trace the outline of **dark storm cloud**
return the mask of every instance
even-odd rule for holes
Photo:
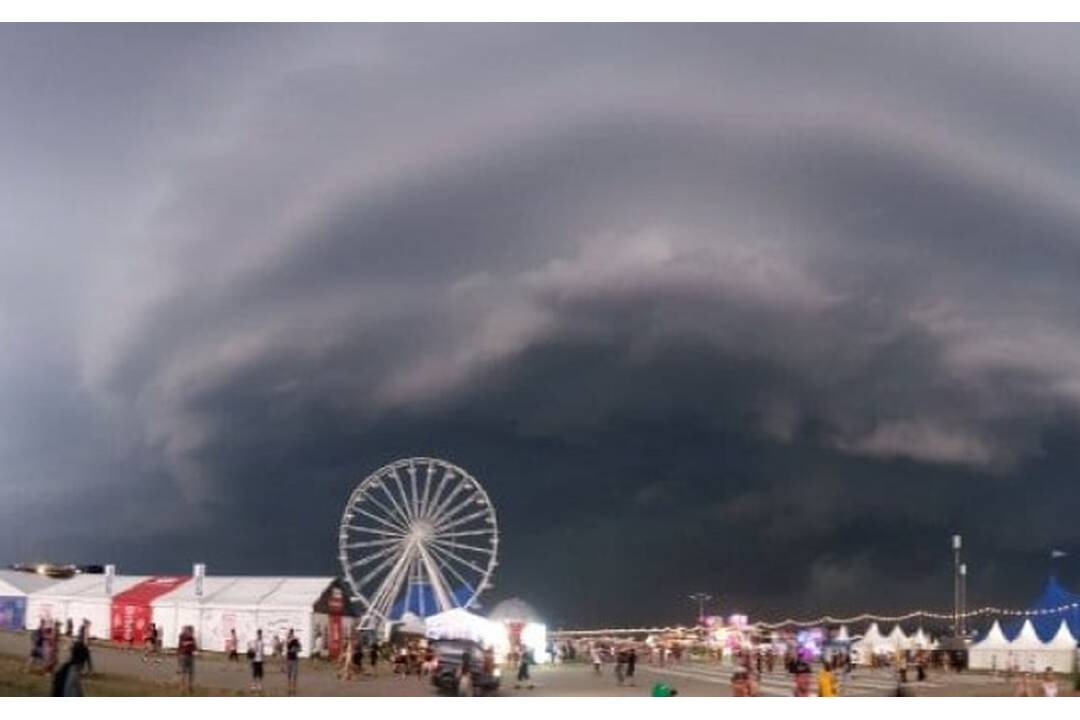
[[[12,560],[35,556],[118,561],[128,569],[181,569],[194,559],[231,572],[333,572],[335,523],[350,485],[382,463],[404,454],[443,454],[477,473],[494,496],[505,535],[497,594],[521,594],[566,624],[679,619],[687,592],[706,588],[754,614],[940,606],[948,601],[947,535],[962,528],[973,550],[972,597],[1021,603],[1042,569],[1032,559],[1080,537],[1058,511],[1072,501],[1080,393],[1079,185],[1072,162],[1080,119],[1076,31],[1044,28],[598,27],[9,28],[1,30],[0,205],[0,434],[2,542]]]

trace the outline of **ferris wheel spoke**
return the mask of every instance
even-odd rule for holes
[[[490,528],[485,529],[468,530],[440,533],[436,533],[435,538],[438,539],[460,537],[492,535],[494,535],[494,530]]]
[[[442,493],[448,480],[453,474],[452,470],[446,469],[441,475],[437,486],[435,492],[430,501],[428,511],[425,516],[429,520],[432,516],[432,510],[438,507]]]
[[[405,526],[409,525],[411,520],[409,516],[399,504],[396,498],[390,489],[389,484],[385,478],[380,478],[381,481],[378,486],[383,492],[391,504],[395,512],[393,513],[396,517],[400,517]]]
[[[379,523],[392,530],[399,532],[403,536],[408,532],[406,527],[400,524],[393,519],[392,513],[389,519],[376,515],[358,507],[354,507],[351,512],[360,514]],[[374,498],[370,498],[374,502]]]
[[[388,549],[394,553],[384,559],[379,565],[369,572],[358,581],[358,585],[363,587],[382,572],[400,560],[406,552],[406,547],[400,547]],[[353,563],[353,567],[358,567],[368,563],[372,557],[377,557],[378,553],[363,559],[361,562]]]
[[[418,491],[416,473],[416,468],[411,464],[409,464],[407,471],[411,493],[410,499],[412,503],[413,518],[419,517],[419,504],[420,496]]]
[[[444,569],[455,577],[469,591],[470,595],[474,595],[476,591],[474,584],[463,576],[448,560],[440,549],[434,546],[429,546],[433,556],[440,567]]]
[[[433,479],[434,468],[434,464],[430,462],[427,465],[424,476],[424,489],[422,498],[420,504],[420,508],[419,517],[426,517],[429,505],[429,499],[431,487]]]
[[[401,532],[406,533],[409,520],[396,506],[392,509],[375,497],[373,491],[370,491],[366,494],[364,499],[369,501],[385,514],[385,518],[393,522]]]
[[[412,512],[407,494],[404,490],[399,476],[395,468],[390,470],[390,475],[398,492],[398,496],[401,502],[401,505],[410,523],[415,519]]]
[[[456,503],[451,507],[444,510],[441,515],[433,519],[434,524],[437,526],[445,523],[453,519],[461,512],[469,509],[475,502],[483,500],[483,494],[476,492],[470,496]]]
[[[494,555],[495,551],[494,547],[489,547],[487,548],[459,543],[452,541],[441,540],[437,538],[434,540],[439,546],[452,547],[456,549],[465,550],[481,553],[488,555]]]
[[[489,516],[489,510],[485,509],[462,517],[455,520],[447,524],[436,526],[435,531],[438,533],[460,526],[466,523],[479,518]]]
[[[452,490],[439,504],[430,514],[430,519],[435,521],[446,512],[447,508],[451,506],[452,501],[461,493],[464,488],[463,484],[457,484]]]
[[[402,585],[407,579],[411,562],[415,553],[414,546],[410,545],[394,565],[373,597],[373,606],[382,617],[389,619],[394,599],[399,595]]]
[[[401,544],[394,547],[384,548],[380,550],[376,551],[357,560],[349,563],[350,568],[358,568],[369,564],[396,552],[400,552]],[[364,583],[358,583],[361,585]]]
[[[470,561],[463,558],[437,541],[435,541],[432,545],[447,556],[455,560],[461,564],[479,573],[483,576],[487,575],[487,570],[477,565]]]
[[[399,544],[404,541],[400,539],[383,539],[381,540],[359,541],[344,544],[342,547],[345,549],[356,549],[366,547],[372,547],[389,545],[394,544]]]
[[[395,538],[401,541],[406,537],[403,533],[398,531],[392,532],[370,527],[349,524],[344,526],[347,529],[354,530],[358,532],[368,533],[378,535]]]

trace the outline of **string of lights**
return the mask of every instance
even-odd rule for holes
[[[773,630],[788,627],[808,627],[826,625],[841,625],[868,622],[899,623],[917,619],[944,620],[953,620],[956,616],[952,613],[937,612],[926,610],[917,610],[899,615],[883,615],[867,613],[846,617],[838,617],[827,615],[812,619],[797,619],[789,618],[776,622],[759,622],[750,624],[761,629]],[[1080,601],[1054,607],[1038,609],[1013,609],[988,606],[960,613],[960,617],[968,619],[986,616],[995,617],[1027,617],[1055,615],[1080,609]],[[556,633],[561,636],[598,636],[640,634],[666,634],[676,632],[682,633],[702,630],[700,627],[677,626],[673,627],[627,628],[611,628],[588,630],[561,630]]]
[[[866,613],[849,617],[837,617],[826,615],[814,619],[800,620],[789,618],[782,621],[769,623],[763,622],[756,624],[760,627],[767,629],[778,629],[784,627],[797,626],[804,627],[808,626],[848,624],[868,621],[874,622],[897,623],[915,619],[952,620],[956,616],[952,613],[944,613],[925,610],[918,610],[904,614],[892,616]],[[1050,608],[1020,610],[994,607],[985,607],[960,613],[959,617],[967,619],[983,616],[1022,617],[1053,615],[1080,609],[1080,602],[1074,602]]]

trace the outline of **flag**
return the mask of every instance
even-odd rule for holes
[[[1064,551],[1056,549],[1052,549],[1050,555],[1051,559],[1056,559],[1065,557],[1069,554]]]

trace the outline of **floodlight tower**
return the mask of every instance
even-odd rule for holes
[[[954,557],[954,633],[958,636],[962,636],[961,617],[961,567],[960,554],[962,546],[962,539],[960,534],[954,534],[952,537],[952,546]]]
[[[712,599],[712,596],[703,592],[698,592],[690,595],[689,599],[697,602],[699,607],[698,620],[699,625],[705,626],[705,604]]]

